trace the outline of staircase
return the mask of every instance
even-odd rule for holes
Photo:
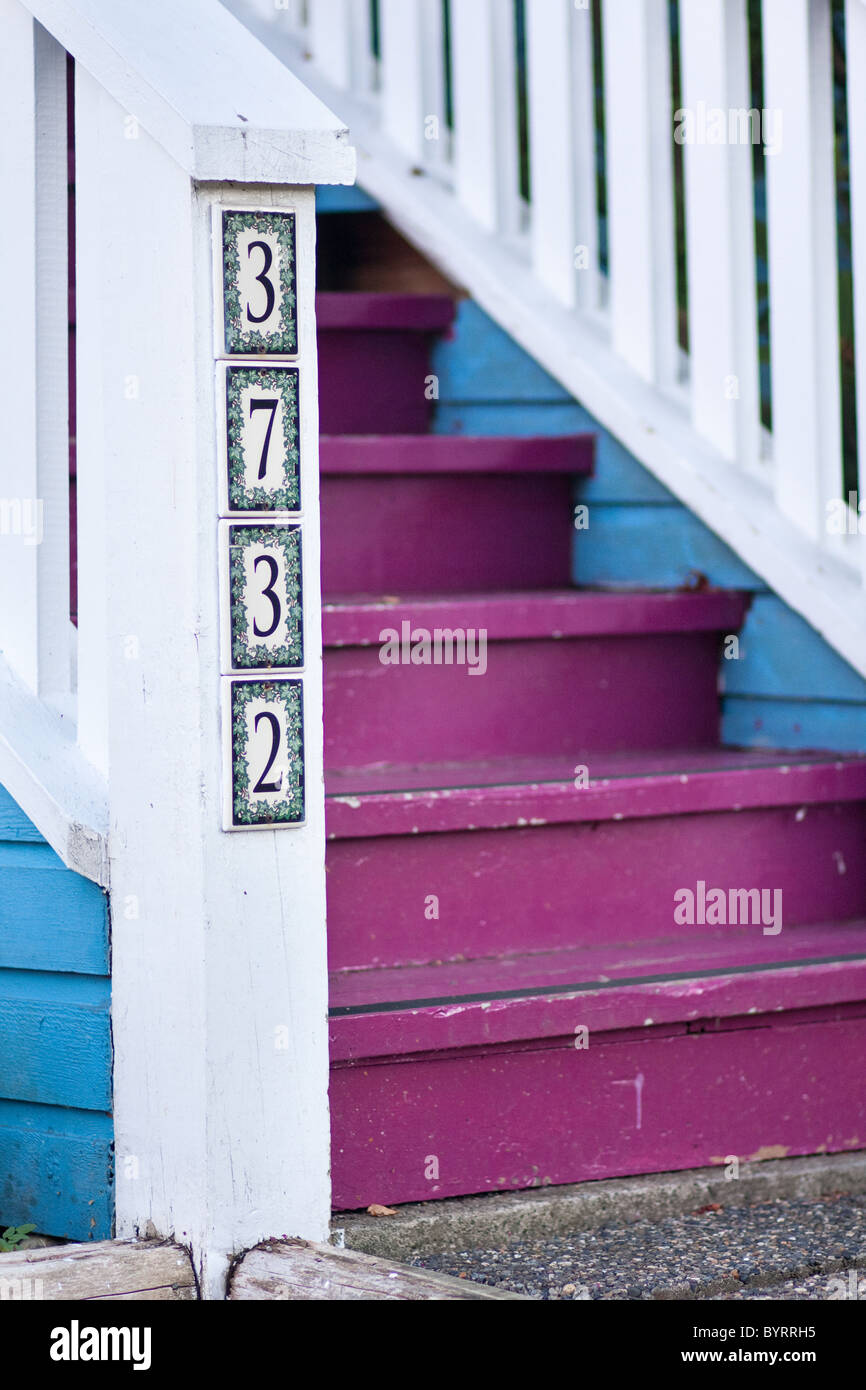
[[[749,600],[735,591],[601,593],[571,587],[572,482],[593,470],[593,438],[451,438],[430,433],[429,350],[454,317],[448,297],[345,293],[319,295],[321,454],[333,1202],[340,1209],[857,1147],[866,1144],[861,1055],[866,1033],[866,759],[720,747],[717,684],[723,638],[739,631]],[[445,638],[436,661],[435,630],[465,634],[464,661],[447,663]]]

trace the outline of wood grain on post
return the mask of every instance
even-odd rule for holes
[[[245,1255],[236,1267],[230,1283],[228,1297],[234,1300],[440,1300],[523,1299],[521,1295],[344,1249],[298,1241],[286,1241],[258,1246]]]

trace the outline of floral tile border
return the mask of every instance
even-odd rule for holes
[[[303,643],[303,616],[301,530],[299,526],[265,524],[261,526],[238,524],[229,527],[229,588],[232,668],[240,670],[302,667],[304,662]],[[262,643],[250,644],[248,638],[249,625],[246,598],[246,579],[243,554],[246,545],[257,543],[281,547],[285,561],[285,590],[279,596],[289,617],[288,626],[291,636],[286,643],[278,647],[269,647]]]
[[[233,512],[299,511],[301,507],[299,433],[299,375],[297,367],[273,367],[229,366],[226,370],[226,457],[228,509]],[[266,392],[276,391],[282,400],[282,432],[285,455],[283,484],[278,488],[246,487],[242,434],[245,422],[242,405],[242,391],[257,383]]]
[[[225,348],[228,355],[259,354],[293,355],[298,352],[295,248],[295,214],[289,212],[227,211],[223,211],[222,238]],[[275,236],[281,252],[279,273],[282,295],[279,331],[264,334],[256,328],[243,325],[239,283],[240,267],[237,246],[237,234],[248,229],[260,230]]]
[[[259,681],[231,680],[230,685],[231,757],[231,824],[236,828],[303,823],[305,816],[303,700],[301,680],[279,680]],[[284,799],[274,804],[255,799],[250,786],[246,760],[247,731],[246,726],[246,707],[254,698],[281,704],[285,712],[291,770]]]

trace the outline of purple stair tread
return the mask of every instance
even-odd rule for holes
[[[677,927],[678,935],[662,939],[612,943],[457,961],[434,961],[428,964],[335,971],[330,974],[330,1012],[335,1015],[348,1010],[374,1012],[381,1007],[425,1007],[460,1000],[522,994],[530,990],[605,987],[636,978],[692,977],[719,970],[792,965],[799,961],[862,957],[866,963],[866,919],[799,925],[767,937],[750,926],[717,927],[704,932],[696,946],[693,928]]]
[[[737,630],[744,620],[750,599],[739,592],[721,590],[702,593],[606,593],[563,589],[502,593],[328,596],[323,607],[324,646],[379,645],[382,627],[398,628],[404,620],[421,627],[486,629],[488,641],[546,637],[650,636],[655,634]]]
[[[721,929],[696,945],[686,935],[675,939],[536,952],[505,958],[336,972],[330,975],[330,1026],[333,1061],[496,1044],[534,1038],[549,1038],[573,1032],[576,1003],[585,1026],[610,1031],[739,1016],[753,1009],[810,1008],[862,999],[866,976],[866,919],[794,927],[775,937],[763,936],[753,928]]]
[[[422,474],[541,474],[592,475],[596,436],[586,433],[572,436],[509,436],[379,435],[322,435],[319,442],[320,472],[324,475],[359,475],[364,476]]]
[[[316,295],[316,314],[318,331],[330,331],[363,329],[432,332],[440,332],[449,327],[454,320],[456,309],[454,301],[448,296],[353,292],[338,293],[325,292]]]
[[[866,757],[710,748],[633,754],[592,754],[588,766],[589,785],[575,787],[574,769],[581,764],[578,755],[408,766],[326,770],[326,820],[329,839],[400,835],[603,821],[866,799]]]
[[[572,754],[542,757],[512,758],[418,764],[386,764],[326,769],[325,779],[328,795],[339,795],[345,792],[380,793],[467,787],[471,788],[556,783],[572,780]],[[756,748],[714,747],[597,753],[594,757],[593,781],[672,774],[694,774],[699,772],[824,764],[858,764],[866,762],[866,756]]]
[[[325,473],[321,476],[322,582],[323,593],[368,593],[494,591],[568,587],[572,547],[572,479],[565,473],[447,472]],[[397,391],[401,409],[415,409],[419,398],[411,387]],[[334,409],[345,409],[346,392],[335,396]],[[512,539],[516,524],[519,517],[519,540]]]

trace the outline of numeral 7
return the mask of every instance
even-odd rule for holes
[[[279,403],[277,399],[255,399],[250,401],[250,420],[255,411],[263,409],[270,411],[270,419],[267,426],[257,476],[260,481],[266,477],[268,455],[270,440],[277,409]]]

